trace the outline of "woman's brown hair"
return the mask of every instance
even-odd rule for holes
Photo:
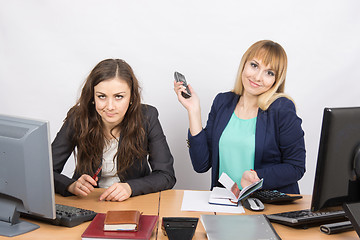
[[[69,111],[65,120],[69,122],[73,144],[76,146],[74,153],[76,161],[76,172],[81,174],[86,173],[91,175],[102,162],[102,156],[106,141],[102,119],[96,111],[94,103],[94,87],[101,82],[114,78],[118,78],[126,82],[130,88],[131,94],[130,104],[122,122],[112,129],[120,130],[120,140],[118,150],[114,157],[117,161],[118,171],[119,178],[130,167],[135,159],[140,159],[146,156],[147,152],[144,148],[145,132],[143,125],[143,119],[141,107],[141,102],[140,87],[131,67],[124,61],[120,59],[106,59],[96,65],[87,78],[82,89],[80,97],[75,105]]]

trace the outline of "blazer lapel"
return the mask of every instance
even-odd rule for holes
[[[255,160],[254,167],[256,168],[261,164],[261,160],[263,155],[264,145],[265,138],[267,125],[267,120],[268,114],[267,116],[267,111],[262,111],[264,110],[259,109],[258,114],[256,126],[255,141]]]

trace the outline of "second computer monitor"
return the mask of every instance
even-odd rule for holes
[[[54,189],[52,163],[48,122],[8,116],[0,114],[0,235],[9,236],[15,236],[38,228],[38,226],[32,223],[19,219],[21,213],[55,219],[55,210]]]
[[[351,202],[360,201],[360,171],[357,176],[355,169],[357,163],[360,170],[360,106],[352,108],[325,108],[324,110],[318,156],[314,185],[311,208],[312,212],[331,206],[340,206],[347,202]]]

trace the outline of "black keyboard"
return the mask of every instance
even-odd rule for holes
[[[305,228],[313,226],[317,226],[323,224],[344,221],[348,221],[348,220],[343,210],[331,211],[327,211],[311,212],[309,208],[308,210],[303,210],[287,212],[280,213],[267,215],[268,219],[272,222],[278,223],[289,226],[294,227]]]
[[[258,190],[253,193],[252,193],[251,197],[257,198],[263,202],[264,203],[270,203],[274,204],[279,203],[285,203],[293,201],[301,198],[303,197],[299,195],[291,196],[286,194],[278,191],[276,190]]]
[[[96,215],[97,213],[93,211],[75,207],[71,206],[63,205],[59,204],[55,204],[56,210],[56,218],[54,219],[50,219],[36,216],[32,215],[22,214],[22,216],[31,218],[49,223],[55,225],[69,227],[73,227],[87,221],[91,221]]]

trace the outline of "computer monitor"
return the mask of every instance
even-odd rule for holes
[[[336,206],[340,206],[347,203],[360,201],[360,183],[359,179],[360,175],[360,107],[355,107],[351,108],[325,108],[324,110],[316,171],[311,206],[311,211],[317,211],[329,207]]]
[[[49,122],[8,116],[0,114],[0,235],[7,236],[14,236],[31,231],[39,227],[38,225],[25,221],[20,219],[20,213],[24,213],[37,216],[53,219],[55,218],[55,210],[54,189],[52,163],[52,159],[49,134]]]

